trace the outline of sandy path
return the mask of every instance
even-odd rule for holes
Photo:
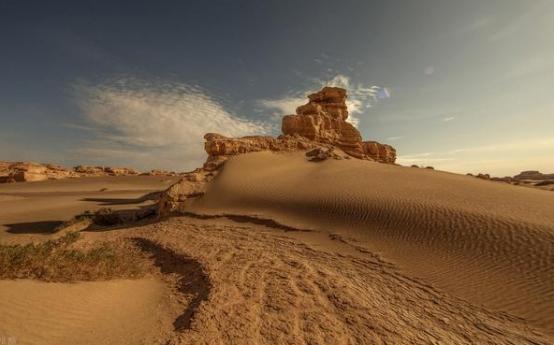
[[[70,284],[60,283],[49,283],[26,280],[12,281],[0,281],[0,338],[15,338],[18,345],[38,344],[156,344],[164,335],[164,328],[170,328],[172,320],[165,317],[168,302],[166,287],[161,281],[150,279],[141,280],[121,280],[101,282],[83,282]]]

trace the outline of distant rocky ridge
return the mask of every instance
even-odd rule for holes
[[[554,191],[554,174],[544,174],[538,171],[531,170],[529,171],[524,171],[512,177],[508,176],[504,177],[492,177],[488,174],[480,173],[476,175],[471,174],[467,174],[467,175],[476,177],[484,180],[488,180],[492,181],[509,183],[514,185],[518,185],[528,187],[533,187],[541,189],[546,190]]]
[[[277,137],[267,136],[247,136],[239,138],[231,138],[215,133],[209,133],[204,136],[205,142],[205,147],[208,157],[203,167],[184,175],[184,177],[160,195],[159,214],[163,216],[178,211],[183,211],[188,199],[194,198],[203,194],[207,182],[211,180],[217,173],[222,164],[231,156],[252,152],[265,151],[283,152],[292,151],[306,151],[307,160],[314,162],[330,159],[347,159],[354,158],[392,164],[396,162],[396,151],[392,146],[372,141],[363,141],[360,133],[348,120],[348,111],[346,103],[347,94],[345,89],[334,87],[325,87],[321,90],[308,96],[308,103],[297,108],[295,115],[285,115],[282,120],[282,135]]]
[[[0,161],[0,183],[23,182],[27,182],[49,180],[54,180],[68,178],[103,176],[134,176],[138,175],[161,176],[174,176],[178,173],[161,170],[154,170],[145,173],[141,173],[131,168],[91,166],[80,165],[70,169],[58,165],[29,162],[10,162]]]
[[[524,171],[519,174],[513,177],[514,179],[521,180],[546,180],[550,179],[554,180],[554,173],[552,174],[545,174],[541,173],[538,171]]]

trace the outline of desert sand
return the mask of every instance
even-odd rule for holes
[[[554,331],[554,198],[545,191],[531,190],[482,181],[459,175],[422,169],[413,169],[356,160],[342,161],[331,160],[317,164],[307,164],[301,154],[279,155],[264,152],[237,158],[226,165],[221,175],[208,191],[205,197],[194,202],[191,211],[203,214],[235,214],[270,219],[294,228],[321,230],[337,235],[345,241],[378,253],[408,272],[471,302],[515,314]]]
[[[162,338],[164,330],[170,327],[173,320],[169,319],[167,289],[163,282],[151,279],[140,280],[114,280],[102,282],[82,282],[71,284],[38,282],[30,280],[14,281],[0,281],[0,336],[4,335],[16,338],[18,344],[69,344],[146,343],[155,344]]]
[[[59,283],[18,280],[0,281],[1,336],[16,336],[24,343],[56,343],[60,338],[75,344],[528,344],[551,344],[554,340],[554,195],[550,192],[485,181],[466,176],[424,169],[416,169],[359,160],[328,160],[310,163],[301,152],[289,153],[256,152],[230,158],[201,198],[189,200],[189,215],[144,221],[119,227],[81,231],[83,247],[101,241],[128,240],[149,250],[159,274],[135,280]],[[141,194],[164,188],[173,182],[151,177],[114,177],[40,182],[1,186],[3,243],[38,241],[55,236],[47,231],[30,234],[10,231],[16,223],[66,220],[78,211],[107,204],[123,209],[136,207]]]
[[[171,177],[135,176],[121,176],[117,177],[82,177],[84,178],[8,184],[0,184],[0,242],[5,243],[19,243],[36,239],[47,239],[58,225],[87,210],[93,211],[103,207],[108,207],[114,209],[136,209],[152,202],[139,199],[145,194],[167,188],[176,179]]]
[[[23,344],[311,344],[554,344],[554,192],[451,173],[396,165],[396,148],[363,138],[348,120],[345,89],[328,87],[307,97],[309,102],[283,118],[282,135],[231,138],[210,132],[204,136],[207,161],[202,167],[178,177],[146,176],[91,177],[0,185],[0,279],[0,341],[16,339]]]

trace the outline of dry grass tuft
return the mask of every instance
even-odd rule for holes
[[[77,281],[104,280],[118,278],[137,278],[143,276],[149,270],[143,253],[132,244],[126,241],[112,242],[99,242],[86,249],[77,248],[75,244],[81,235],[76,232],[71,232],[56,240],[52,240],[36,244],[16,245],[0,245],[0,279],[35,279],[60,282]]]

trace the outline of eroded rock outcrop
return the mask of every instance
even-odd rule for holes
[[[513,178],[517,180],[543,180],[554,179],[554,174],[544,174],[538,171],[532,170],[528,171],[524,171],[519,174],[514,176]]]
[[[204,136],[205,142],[205,147],[208,157],[202,168],[193,172],[195,177],[186,176],[160,194],[159,215],[164,216],[176,211],[183,210],[188,200],[204,194],[206,183],[216,175],[219,169],[229,157],[245,153],[263,151],[276,151],[281,152],[305,150],[307,159],[314,162],[322,161],[330,158],[335,159],[354,158],[371,160],[384,163],[394,163],[396,159],[396,150],[391,146],[372,141],[363,141],[360,133],[348,120],[348,111],[346,103],[347,94],[345,89],[334,87],[325,87],[320,91],[308,96],[308,103],[297,108],[295,115],[287,115],[282,118],[282,130],[283,134],[277,137],[265,136],[249,136],[238,138],[231,138],[215,133],[209,133]]]
[[[137,175],[140,173],[132,168],[115,167],[93,166],[80,165],[73,168],[73,171],[77,173],[81,176],[130,176]]]
[[[385,163],[394,164],[396,160],[396,149],[389,145],[385,144],[381,144],[377,142],[373,141],[366,141],[362,142],[362,146],[364,154],[379,162]]]
[[[346,90],[334,87],[325,87],[319,92],[308,96],[309,100],[307,104],[298,107],[296,111],[296,115],[288,115],[283,118],[282,125],[282,131],[284,135],[297,135],[316,142],[330,144],[338,147],[348,154],[357,158],[365,158],[361,135],[359,132],[351,123],[347,122],[348,114],[346,103]]]
[[[180,180],[161,193],[158,206],[158,214],[162,216],[175,212],[182,211],[187,200],[193,198],[203,195],[206,187],[206,183],[212,179],[215,174],[204,169],[198,169],[192,172],[184,174]]]
[[[131,176],[140,174],[136,170],[128,168],[102,167],[96,167],[80,165],[72,169],[68,169],[58,165],[37,163],[33,162],[0,162],[0,183],[21,182],[28,182],[48,180],[54,180],[68,178],[103,176]]]
[[[320,91],[308,96],[308,103],[297,108],[295,115],[287,115],[282,118],[282,135],[276,138],[268,136],[251,136],[239,138],[228,138],[218,134],[210,133],[205,136],[205,149],[209,156],[208,163],[216,161],[218,157],[226,157],[243,153],[267,150],[278,151],[306,150],[318,147],[336,147],[355,158],[372,160],[384,163],[394,163],[396,159],[396,150],[391,146],[372,141],[363,141],[360,133],[348,120],[348,111],[346,103],[347,94],[345,89],[334,87],[325,87]]]

